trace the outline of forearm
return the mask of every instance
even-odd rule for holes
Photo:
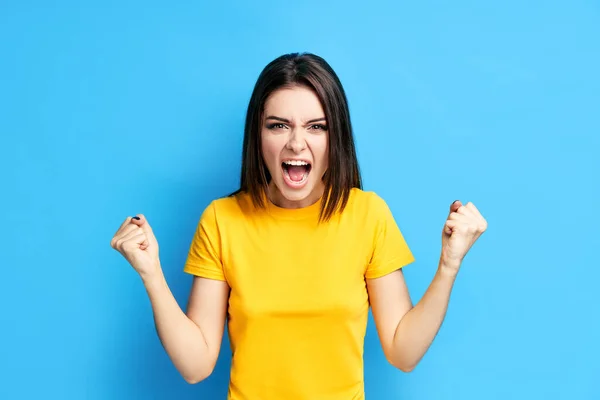
[[[410,371],[417,365],[430,346],[438,332],[445,317],[452,289],[456,276],[453,268],[448,268],[441,258],[434,278],[420,301],[407,313],[401,319],[395,331],[393,342],[392,364],[404,371]]]
[[[176,368],[187,382],[196,383],[208,377],[214,367],[205,338],[200,327],[189,318],[181,309],[169,288],[161,268],[157,267],[157,272],[149,276],[141,276],[152,306],[155,325],[160,341]]]

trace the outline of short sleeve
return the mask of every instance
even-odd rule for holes
[[[184,268],[184,272],[205,278],[226,281],[221,260],[221,243],[217,221],[214,200],[203,212],[193,237]]]
[[[373,234],[373,249],[371,258],[364,277],[368,279],[378,278],[401,268],[414,261],[414,257],[387,204],[381,197],[373,193],[370,205],[370,214],[375,220],[375,228]]]

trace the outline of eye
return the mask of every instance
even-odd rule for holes
[[[267,125],[267,128],[271,130],[276,129],[284,129],[286,126],[284,124],[280,123],[272,123]]]
[[[327,131],[327,126],[322,124],[315,124],[310,127],[311,130],[326,131]]]

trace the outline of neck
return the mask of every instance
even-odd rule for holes
[[[290,200],[284,197],[275,184],[271,181],[268,188],[268,197],[273,204],[281,208],[286,208],[291,209],[308,207],[316,203],[322,196],[324,192],[324,184],[321,184],[314,188],[312,192],[306,197],[302,199],[298,200]]]

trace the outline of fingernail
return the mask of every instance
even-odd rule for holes
[[[451,204],[454,204],[460,200],[456,200]]]
[[[133,217],[132,218],[132,219],[139,220],[140,220],[140,217],[136,216],[135,216]]]

